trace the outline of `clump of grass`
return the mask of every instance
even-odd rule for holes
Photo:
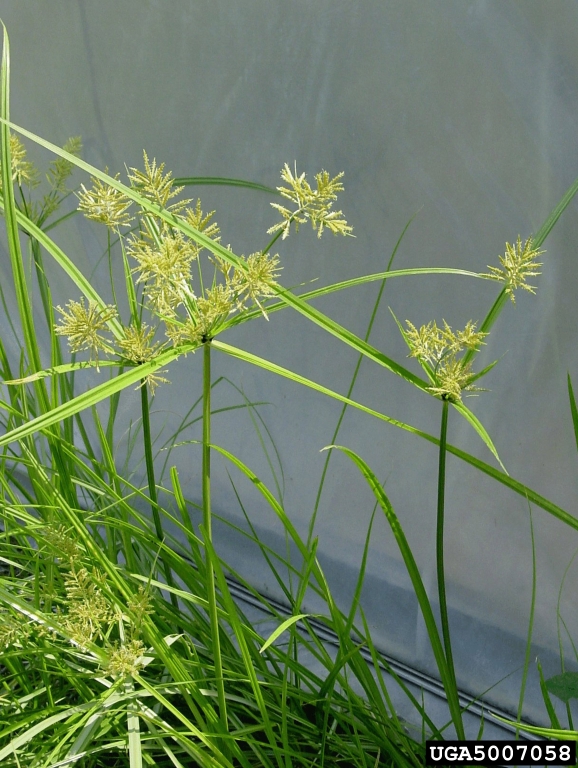
[[[225,354],[260,367],[429,441],[439,450],[436,542],[439,620],[392,504],[369,465],[350,449],[338,446],[360,469],[395,536],[423,614],[457,736],[465,735],[448,618],[443,547],[446,459],[449,451],[576,529],[576,519],[505,473],[449,444],[447,437],[450,408],[468,421],[500,464],[498,452],[478,417],[468,409],[461,398],[494,364],[474,373],[473,360],[507,301],[519,287],[533,293],[525,278],[536,275],[541,244],[577,190],[575,184],[535,237],[506,246],[506,255],[486,275],[446,268],[391,270],[397,245],[386,271],[296,295],[280,285],[281,259],[272,247],[309,220],[317,234],[351,235],[351,226],[333,206],[343,188],[341,174],[317,173],[314,184],[285,164],[278,193],[293,205],[272,204],[281,220],[269,227],[270,240],[245,258],[222,245],[213,212],[204,211],[200,200],[182,198],[183,186],[144,152],[142,168],[129,168],[127,183],[80,160],[80,140],[74,138],[62,149],[10,123],[8,37],[4,29],[2,73],[1,136],[2,198],[20,327],[12,328],[21,348],[18,359],[10,358],[0,337],[0,372],[7,398],[0,402],[0,517],[0,640],[3,677],[0,693],[0,757],[3,765],[164,766],[421,766],[424,747],[409,737],[394,708],[382,669],[395,675],[373,642],[360,604],[371,526],[352,603],[346,612],[338,608],[316,555],[314,525],[325,476],[321,480],[306,541],[298,534],[284,505],[243,460],[211,442],[213,353]],[[230,328],[291,307],[366,358],[441,402],[441,434],[437,438],[351,399],[359,363],[346,396],[218,338]],[[369,344],[369,335],[387,279],[446,273],[504,283],[485,320],[456,332],[448,324],[398,327],[425,375],[424,379]],[[270,550],[251,532],[285,597],[289,616],[282,613],[220,559],[212,528],[211,461],[216,452],[261,494],[299,554],[298,564]],[[202,505],[187,499],[174,466],[168,481],[154,460],[150,409],[157,387],[167,385],[171,363],[195,351],[203,372],[202,394],[190,410],[200,409]],[[77,190],[79,212],[106,228],[109,265],[115,249],[124,268],[124,311],[111,277],[112,303],[107,302],[47,233],[63,217],[53,218],[70,192],[67,185],[73,167],[90,174],[91,181]],[[142,450],[146,468],[146,487],[135,486],[114,463],[115,422],[123,390],[136,386],[140,390]],[[366,336],[360,339],[311,305],[315,298],[372,280],[381,284]],[[43,366],[31,301],[32,286],[19,234],[26,233],[50,341],[50,366]],[[243,584],[278,625],[268,637],[261,635],[231,596],[230,580]],[[75,284],[79,293],[55,311],[42,260],[48,253]],[[48,174],[49,192],[37,201],[33,194],[39,175],[27,158],[21,135],[56,153]],[[399,679],[429,737],[444,738],[444,733]],[[86,391],[78,395],[74,375],[88,367],[101,377]],[[329,653],[314,628],[320,620],[339,640],[335,656]],[[319,597],[325,611],[312,618],[303,607],[308,589]],[[312,657],[324,673],[314,675],[303,658]],[[256,184],[210,178],[209,183],[230,183],[264,189]],[[63,338],[68,342],[69,359],[61,348]],[[242,402],[252,416],[255,403]],[[360,649],[369,650],[371,666]]]

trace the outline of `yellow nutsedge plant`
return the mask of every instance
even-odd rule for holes
[[[299,225],[309,220],[320,238],[325,228],[335,234],[350,235],[351,230],[340,211],[333,211],[332,206],[343,187],[340,174],[332,179],[325,170],[315,176],[316,188],[311,187],[304,174],[294,176],[286,165],[280,174],[288,186],[279,188],[280,193],[294,204],[294,210],[273,203],[283,220],[269,229],[272,239],[265,249],[237,258],[236,264],[202,246],[178,227],[180,223],[188,225],[216,243],[220,243],[220,229],[213,219],[214,211],[204,213],[200,200],[178,199],[183,187],[175,186],[171,173],[144,152],[144,169],[130,168],[127,173],[131,189],[159,208],[163,215],[137,205],[133,214],[133,200],[121,191],[94,177],[90,190],[83,186],[79,194],[79,208],[88,218],[106,225],[109,231],[108,248],[110,264],[111,230],[118,237],[125,269],[126,287],[131,316],[128,325],[119,325],[120,311],[113,306],[70,301],[65,309],[57,307],[62,317],[55,329],[57,334],[67,337],[71,352],[87,351],[94,365],[98,366],[98,353],[116,357],[119,365],[140,365],[153,361],[163,350],[183,348],[189,351],[203,346],[203,456],[202,460],[203,536],[208,545],[212,540],[212,524],[210,478],[211,365],[210,360],[211,340],[256,307],[267,320],[267,300],[276,295],[281,267],[278,255],[270,252],[277,239],[288,237],[292,224],[298,231]],[[156,387],[168,380],[157,373],[141,378],[141,409],[146,469],[151,509],[157,537],[161,543],[164,538],[157,495],[150,428],[148,390],[154,395]],[[222,729],[228,729],[227,708],[221,659],[219,629],[213,561],[206,557],[208,614],[210,619],[218,703]],[[131,675],[142,665],[143,647],[137,637],[113,650],[110,667],[116,674]],[[167,585],[175,586],[170,565],[161,553]],[[130,226],[132,230],[125,236],[120,230]],[[176,595],[170,592],[176,609]],[[165,339],[154,340],[161,333]]]
[[[470,320],[463,330],[454,331],[444,319],[442,328],[434,321],[417,328],[408,319],[406,330],[398,325],[410,350],[409,356],[417,359],[431,382],[427,391],[443,401],[439,448],[438,489],[436,531],[436,566],[440,617],[445,658],[450,685],[448,690],[453,699],[453,718],[459,738],[464,738],[463,724],[459,706],[448,616],[445,581],[444,546],[445,484],[449,403],[462,408],[462,392],[482,390],[473,386],[473,382],[480,378],[494,366],[495,361],[478,373],[473,373],[471,359],[485,342],[490,327],[505,295],[515,303],[515,289],[522,288],[531,293],[535,293],[535,287],[527,284],[526,279],[541,274],[536,270],[543,265],[535,260],[543,252],[534,247],[532,238],[527,239],[523,245],[519,235],[515,245],[506,244],[506,254],[500,258],[501,267],[489,267],[491,272],[482,276],[505,283],[504,289],[482,326],[482,330],[476,330],[476,323]]]

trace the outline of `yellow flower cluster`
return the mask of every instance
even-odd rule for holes
[[[532,238],[528,238],[523,245],[519,235],[515,245],[506,242],[506,253],[498,258],[503,268],[488,266],[490,273],[486,273],[485,276],[505,283],[505,290],[515,305],[515,289],[520,287],[531,293],[535,294],[535,286],[526,284],[526,278],[541,275],[537,268],[543,264],[534,260],[545,252],[534,248]]]
[[[208,245],[208,259],[201,265],[203,244],[183,233],[178,224],[186,224],[216,244],[220,242],[219,226],[213,221],[214,211],[203,213],[200,200],[178,199],[183,187],[175,186],[172,174],[143,152],[144,170],[130,168],[128,172],[130,187],[143,198],[159,208],[159,213],[170,214],[170,222],[154,210],[137,207],[135,216],[128,212],[134,204],[131,198],[118,189],[93,177],[91,190],[82,186],[79,197],[79,208],[88,218],[103,223],[119,237],[124,254],[136,265],[130,270],[133,277],[132,293],[140,307],[137,320],[133,315],[130,325],[122,330],[122,338],[112,332],[111,321],[117,323],[119,312],[112,306],[97,306],[94,302],[70,301],[65,309],[56,307],[63,317],[54,330],[67,338],[72,352],[87,351],[98,366],[98,352],[117,356],[121,361],[136,365],[151,361],[168,343],[155,341],[157,333],[162,332],[170,344],[197,346],[208,342],[245,312],[257,306],[267,319],[266,300],[277,293],[280,269],[279,258],[266,250],[239,257],[235,266]],[[331,178],[325,170],[316,175],[316,189],[310,186],[304,174],[294,176],[286,164],[281,174],[288,187],[279,187],[280,192],[298,207],[292,212],[282,206],[275,205],[284,220],[268,231],[282,233],[286,238],[292,223],[297,227],[309,219],[320,237],[325,228],[337,234],[350,234],[351,230],[339,211],[333,211],[332,206],[343,186],[340,180],[343,174]],[[157,384],[167,381],[160,375],[150,375],[144,378],[153,393]],[[152,326],[142,322],[143,307],[157,320]],[[121,234],[121,228],[132,226],[132,230],[127,237]],[[212,269],[212,277],[207,281],[206,268]]]
[[[299,225],[309,220],[320,238],[325,227],[335,234],[350,235],[353,230],[342,216],[342,211],[332,211],[332,206],[343,186],[340,180],[343,176],[343,172],[331,179],[326,170],[315,175],[316,189],[313,189],[307,180],[304,172],[298,176],[297,171],[293,174],[286,163],[280,175],[288,187],[277,187],[278,191],[286,198],[290,200],[296,207],[294,211],[275,203],[270,204],[282,215],[282,221],[269,229],[268,234],[282,232],[283,240],[289,235],[291,224],[295,224],[295,230],[298,231]]]
[[[405,335],[411,351],[409,356],[417,358],[433,380],[433,385],[427,389],[435,395],[453,402],[461,402],[461,393],[465,390],[477,390],[471,383],[476,377],[472,373],[470,364],[464,364],[459,355],[467,349],[477,350],[483,343],[486,333],[476,332],[474,323],[470,320],[463,330],[454,332],[444,319],[444,327],[440,329],[434,321],[422,326],[418,330],[411,322],[406,321],[408,328]]]

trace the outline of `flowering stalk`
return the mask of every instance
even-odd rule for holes
[[[454,725],[459,739],[465,738],[461,716],[451,642],[447,605],[445,579],[444,550],[445,483],[447,446],[447,431],[449,408],[449,398],[445,397],[442,404],[442,413],[439,450],[438,487],[436,531],[436,562],[437,580],[441,626],[448,673],[450,677],[450,690],[446,691],[447,695],[455,697],[454,712],[459,713],[459,720]]]
[[[156,489],[154,466],[154,462],[152,452],[152,439],[151,434],[148,393],[146,385],[146,379],[143,379],[140,387],[141,395],[141,409],[143,429],[143,438],[147,478],[151,508],[155,529],[156,535],[161,545],[164,539],[164,535],[161,521],[159,511],[158,499]],[[168,585],[174,587],[174,582],[170,566],[164,556],[161,556]],[[175,593],[171,592],[171,600],[175,608],[179,607]]]
[[[204,535],[212,546],[211,474],[211,455],[210,451],[211,431],[211,352],[210,339],[203,344],[203,407],[202,472],[203,525]],[[222,660],[220,646],[220,631],[217,608],[214,567],[210,556],[205,549],[206,582],[207,596],[211,629],[212,645],[220,718],[224,731],[228,731],[227,709],[225,695]]]

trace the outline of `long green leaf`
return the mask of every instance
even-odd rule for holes
[[[578,410],[575,398],[570,375],[568,372],[567,379],[568,391],[574,432],[577,448],[578,450]]]
[[[298,614],[290,617],[281,623],[266,640],[259,650],[262,654],[269,646],[273,644],[275,640],[289,628],[302,619],[317,615],[307,614]]]
[[[218,177],[178,177],[172,180],[173,186],[205,186],[210,185],[240,187],[260,191],[275,195],[280,196],[280,192],[275,188],[258,183],[236,178]]]
[[[0,446],[20,440],[29,435],[45,430],[49,427],[106,399],[112,395],[133,384],[138,383],[147,376],[173,361],[186,352],[194,350],[194,345],[185,345],[180,347],[165,351],[153,360],[138,366],[99,385],[54,409],[49,411],[10,431],[0,437]]]
[[[9,103],[10,83],[9,78],[10,64],[9,41],[5,25],[1,21],[3,29],[3,45],[1,71],[1,87],[0,118],[2,125],[0,130],[1,148],[1,169],[2,197],[4,205],[9,254],[12,268],[16,296],[24,337],[25,346],[34,369],[38,370],[41,366],[36,332],[34,326],[30,294],[25,273],[16,218],[16,208],[14,196],[10,142],[9,117]]]
[[[449,268],[409,268],[405,269],[386,271],[358,277],[332,284],[300,294],[295,294],[300,300],[307,301],[328,295],[343,290],[365,284],[389,278],[447,274],[459,276],[465,276],[486,279],[491,279],[478,273],[459,269]],[[246,312],[232,319],[228,325],[236,325],[250,320],[261,315],[261,310],[257,308]],[[286,302],[280,301],[267,304],[266,309],[267,314],[287,308]]]
[[[225,344],[213,339],[212,346],[216,349],[301,384],[377,418],[420,437],[435,445],[439,446],[439,439],[408,424],[392,418],[378,412],[295,373],[240,349]],[[530,501],[571,527],[578,530],[578,519],[532,489],[497,469],[462,450],[448,443],[447,450]]]
[[[564,211],[578,192],[578,179],[576,179],[563,196],[548,216],[534,237],[533,236],[532,246],[537,249],[541,246],[552,229]]]
[[[82,273],[78,268],[50,237],[32,221],[16,209],[15,215],[18,225],[26,232],[43,246],[87,298],[102,308],[106,307],[106,303],[94,288],[92,284]],[[108,321],[108,326],[117,338],[122,338],[122,327],[118,321],[114,318]],[[4,211],[4,204],[0,198],[0,209]]]
[[[87,702],[76,706],[71,707],[46,718],[15,738],[10,741],[4,748],[0,749],[0,760],[4,760],[12,755],[16,754],[18,750],[44,731],[53,726],[53,725],[74,715],[85,711],[93,706],[93,702]]]
[[[42,370],[19,379],[6,380],[1,383],[8,385],[18,385],[35,381],[44,378],[80,370],[91,369],[97,369],[101,367],[119,367],[123,364],[117,361],[86,361],[74,363],[66,363]]]
[[[465,419],[470,423],[494,456],[506,474],[508,474],[488,433],[480,421],[461,401],[457,403],[453,403],[455,409],[464,416]]]
[[[364,460],[353,451],[343,446],[335,445],[330,447],[340,450],[355,463],[369,485],[384,513],[394,536],[403,559],[422,613],[438,669],[446,694],[453,722],[461,739],[465,737],[459,734],[462,730],[462,721],[457,689],[454,682],[446,657],[429,598],[421,577],[418,567],[402,527],[393,508],[378,479]]]

